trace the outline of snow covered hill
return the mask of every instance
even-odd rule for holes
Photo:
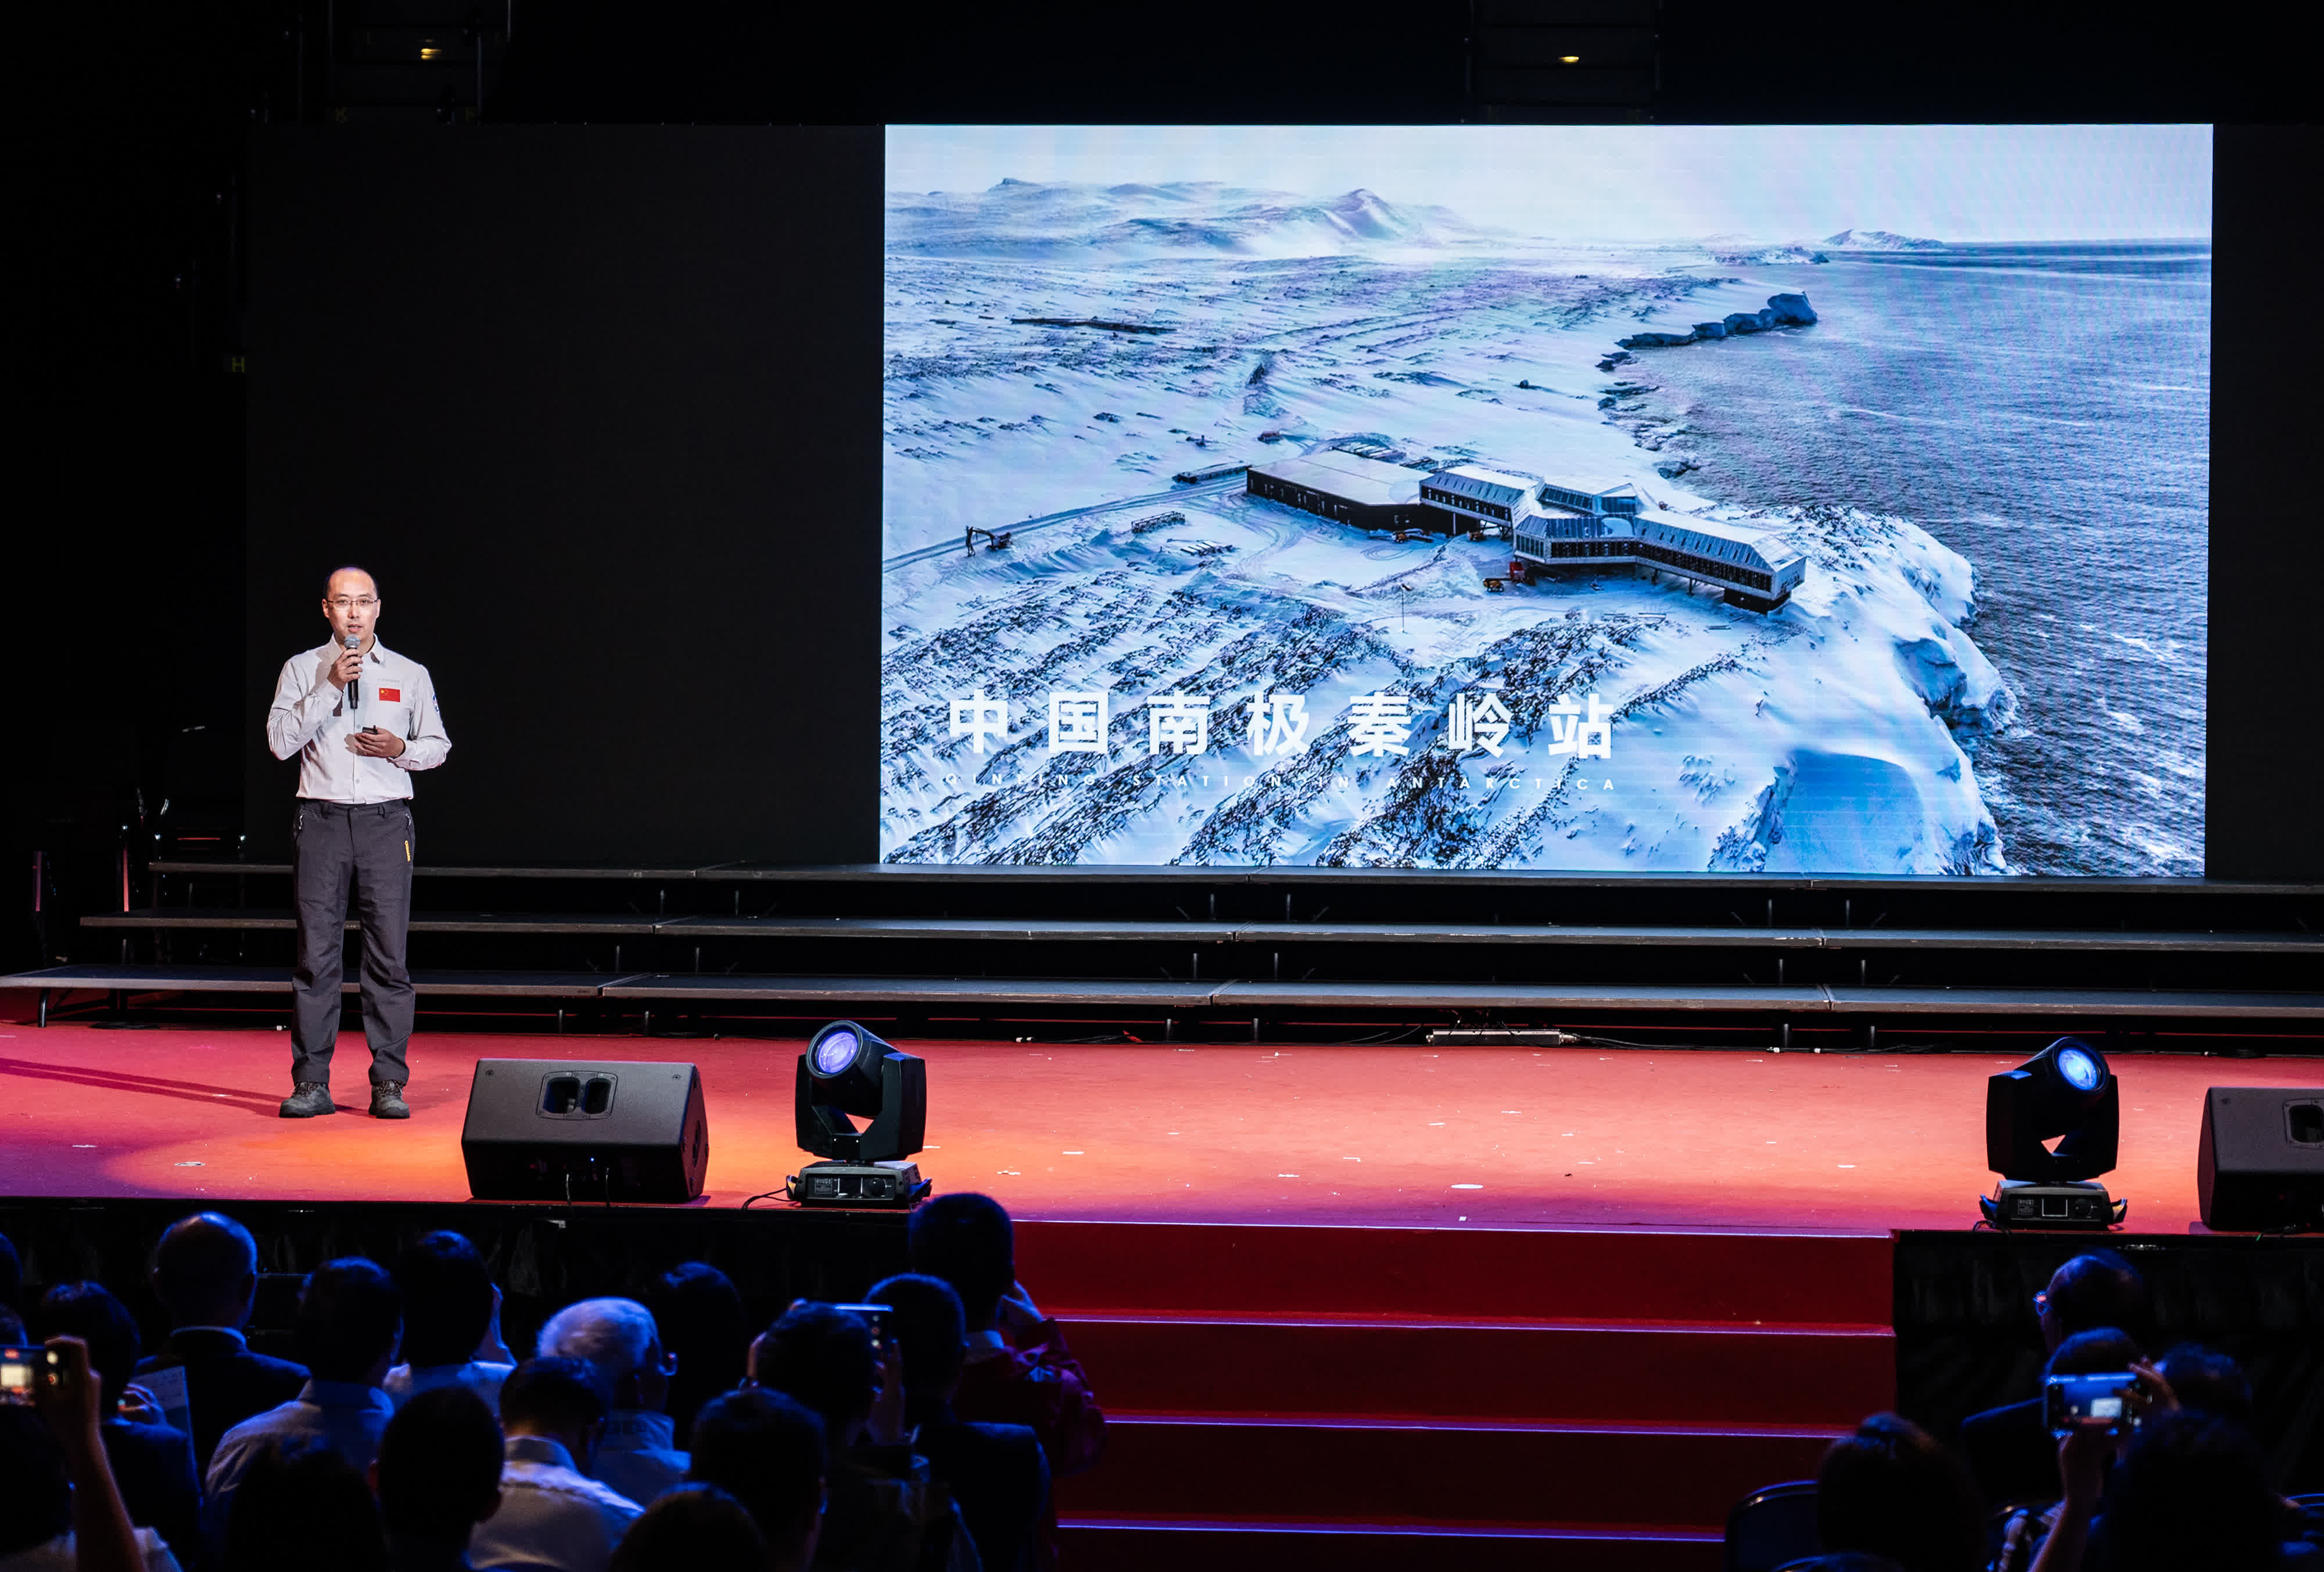
[[[1185,255],[1286,257],[1427,251],[1480,244],[1488,235],[1445,208],[1393,204],[1361,188],[1321,199],[1204,182],[1103,186],[1005,180],[986,190],[970,193],[890,193],[887,201],[888,245],[891,253],[933,256],[1057,259]]]
[[[1851,230],[1842,231],[1827,238],[1823,245],[1844,249],[1877,251],[1915,251],[1940,252],[1948,249],[1943,243],[1933,239],[1908,236],[1880,230]]]

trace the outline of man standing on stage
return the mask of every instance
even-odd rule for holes
[[[334,638],[284,662],[267,722],[269,745],[277,759],[299,758],[300,774],[294,830],[293,883],[299,928],[294,987],[293,1094],[279,1109],[285,1119],[335,1113],[328,1076],[341,1012],[344,932],[351,886],[362,930],[361,1007],[372,1057],[370,1112],[378,1118],[405,1119],[406,1050],[415,1014],[406,957],[414,847],[409,772],[440,765],[450,749],[428,670],[376,643],[379,595],[369,573],[349,566],[330,575],[322,607]]]

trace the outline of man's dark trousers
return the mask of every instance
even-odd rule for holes
[[[327,1084],[342,1008],[344,929],[352,891],[354,911],[362,928],[360,994],[374,1085],[407,1081],[406,1049],[414,1020],[414,994],[406,962],[415,835],[409,800],[358,805],[301,799],[294,823],[294,898],[299,923],[298,957],[294,973],[294,1081]]]

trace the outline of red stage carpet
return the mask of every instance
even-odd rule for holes
[[[1872,1056],[1628,1050],[1224,1046],[1047,1046],[909,1043],[930,1060],[929,1149],[920,1163],[940,1189],[982,1188],[1031,1218],[1526,1227],[1649,1227],[1854,1231],[1968,1226],[1990,1178],[1982,1166],[1983,1080],[2013,1061],[1984,1055]],[[359,1035],[342,1040],[337,1090],[349,1112],[302,1124],[274,1116],[288,1087],[286,1032],[0,1028],[0,1193],[456,1200],[467,1195],[457,1140],[475,1059],[574,1056],[696,1061],[706,1081],[712,1142],[707,1204],[728,1205],[778,1186],[804,1160],[791,1141],[794,1042],[429,1035],[415,1040],[410,1122],[393,1125],[364,1116],[365,1051]],[[2122,1167],[2107,1180],[2139,1231],[2183,1232],[2195,1218],[2195,1152],[2203,1087],[2216,1084],[2306,1084],[2319,1079],[2312,1064],[2128,1055],[2115,1061],[2123,1084]]]

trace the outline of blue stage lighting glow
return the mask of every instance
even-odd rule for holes
[[[2098,1089],[2103,1077],[2102,1068],[2092,1054],[2079,1047],[2068,1046],[2061,1048],[2055,1061],[2060,1073],[2069,1085],[2082,1092],[2089,1092]]]
[[[830,1032],[816,1044],[814,1051],[814,1067],[820,1075],[834,1076],[845,1071],[853,1060],[860,1048],[860,1040],[854,1032],[842,1030]]]

